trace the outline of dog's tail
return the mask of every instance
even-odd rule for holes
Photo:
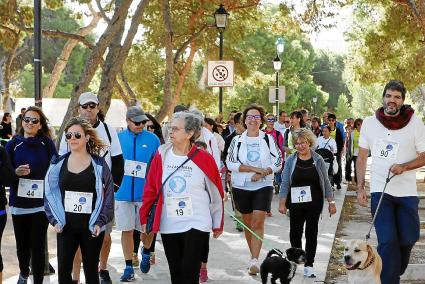
[[[281,251],[278,249],[273,249],[269,251],[267,255],[267,257],[271,257],[273,255],[281,256],[282,258],[283,254],[282,251]]]

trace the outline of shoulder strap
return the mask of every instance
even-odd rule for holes
[[[269,139],[268,134],[265,133],[264,138],[265,141],[268,147],[269,151],[272,156],[272,157],[276,157],[270,150],[270,143]],[[277,145],[277,142],[276,143]]]
[[[239,161],[242,165],[242,163],[239,158],[239,152],[241,145],[241,141],[238,141],[237,148],[237,161]],[[239,137],[240,139],[240,136]]]
[[[106,123],[102,122],[104,126],[106,133],[107,134],[110,145],[112,144],[112,140],[110,132],[108,127]]]
[[[160,196],[166,183],[173,174],[175,173],[188,162],[199,152],[199,148],[197,148],[184,162],[180,165],[166,178],[162,184],[160,189],[156,197],[155,202],[155,203],[158,202]]]

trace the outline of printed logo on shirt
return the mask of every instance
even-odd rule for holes
[[[186,203],[184,201],[180,201],[178,204],[179,208],[183,208],[182,209],[186,207]]]
[[[36,184],[32,184],[31,189],[34,190],[38,190],[38,185]]]
[[[186,189],[186,181],[183,177],[179,176],[175,176],[175,177],[170,178],[169,186],[171,190],[172,191],[178,194],[184,192]]]
[[[79,200],[79,204],[84,205],[87,201],[85,197],[80,197]]]
[[[259,152],[257,151],[249,151],[247,154],[247,159],[251,162],[257,162],[259,160],[260,156]]]

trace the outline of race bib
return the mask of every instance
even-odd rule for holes
[[[395,142],[386,141],[386,140],[381,139],[376,141],[373,147],[372,154],[372,156],[385,159],[391,160],[395,160],[397,157],[398,152],[399,148],[399,144]]]
[[[310,186],[305,186],[303,187],[292,187],[291,190],[291,203],[300,203],[311,202],[312,200],[311,191]]]
[[[17,195],[20,197],[27,198],[43,198],[44,192],[44,181],[42,180],[33,180],[20,178],[19,180],[18,189]]]
[[[65,196],[64,200],[65,206],[65,211],[67,212],[81,214],[90,214],[92,213],[92,209],[93,193],[83,192],[65,191]]]
[[[186,196],[184,197],[169,197],[166,199],[167,217],[186,217],[193,216],[193,211],[191,198],[190,196]]]
[[[125,160],[124,173],[124,175],[129,176],[131,176],[141,178],[145,178],[146,171],[147,165],[146,163],[130,160]]]

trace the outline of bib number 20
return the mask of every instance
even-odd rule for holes
[[[82,205],[74,204],[74,208],[73,211],[76,212],[81,212],[82,210]]]

